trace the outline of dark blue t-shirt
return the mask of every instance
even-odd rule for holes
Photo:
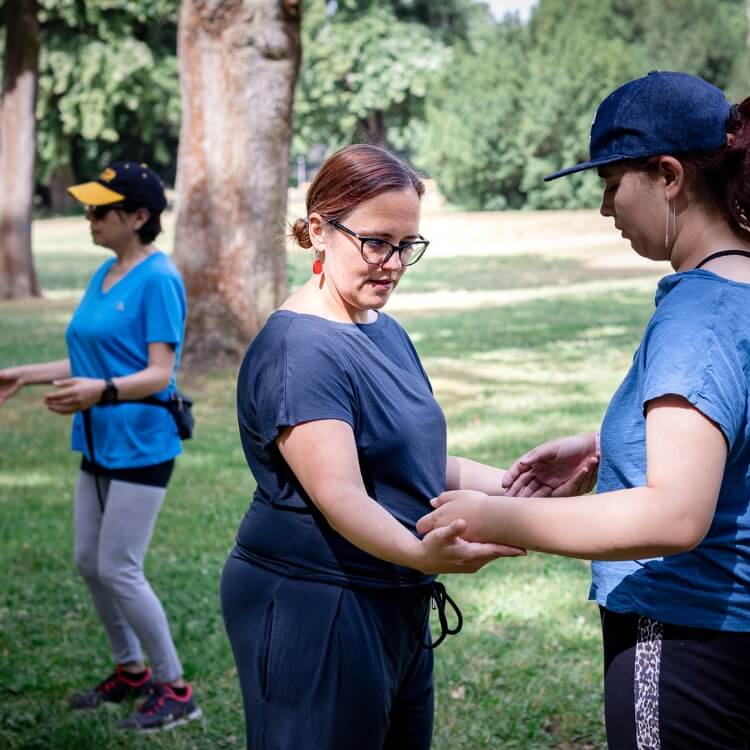
[[[372,324],[351,324],[331,321],[316,316],[281,310],[273,314],[247,351],[238,377],[238,416],[241,439],[247,462],[258,484],[253,501],[237,533],[238,554],[285,575],[353,586],[375,587],[424,585],[433,579],[418,571],[386,562],[358,549],[332,529],[307,495],[279,453],[275,440],[282,428],[316,420],[340,420],[352,426],[362,475],[368,494],[414,534],[416,521],[430,509],[429,500],[445,490],[446,462],[446,422],[413,345],[401,326],[382,312]]]
[[[648,402],[669,394],[683,397],[721,429],[729,449],[714,517],[705,539],[692,551],[654,559],[624,562],[594,562],[591,597],[610,610],[642,614],[668,623],[728,631],[750,631],[750,403],[748,381],[750,366],[750,285],[731,281],[703,269],[666,276],[659,284],[656,300],[657,308],[646,329],[631,368],[609,405],[601,430],[601,459],[597,493],[646,485],[646,421],[643,413]]]

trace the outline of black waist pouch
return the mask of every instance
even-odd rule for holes
[[[189,439],[193,436],[195,420],[192,411],[193,402],[189,397],[177,390],[171,394],[169,399],[163,400],[152,396],[140,400],[141,402],[166,408],[172,415],[175,421],[180,439],[185,440]]]

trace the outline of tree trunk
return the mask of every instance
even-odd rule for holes
[[[186,352],[189,362],[211,365],[241,352],[288,292],[285,245],[289,150],[293,94],[299,65],[300,49],[299,0],[182,0],[178,40],[182,103],[182,118],[178,157],[175,256],[184,277],[190,306]]]
[[[382,148],[388,148],[386,133],[386,127],[383,112],[379,111],[372,111],[362,123],[362,127],[365,133],[365,141],[371,145],[378,146]]]
[[[0,298],[15,298],[39,295],[39,289],[33,263],[31,243],[31,225],[33,201],[36,140],[35,112],[38,76],[39,36],[36,0],[7,0],[5,12],[6,36],[3,71],[2,110],[0,114]]]
[[[49,190],[50,208],[53,213],[64,213],[70,211],[73,207],[77,205],[75,201],[68,192],[67,188],[75,182],[75,176],[71,163],[69,162],[55,168],[49,178]]]

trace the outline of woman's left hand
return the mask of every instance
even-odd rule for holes
[[[480,542],[489,541],[490,537],[483,532],[484,518],[490,501],[489,496],[481,492],[470,490],[457,490],[443,493],[439,497],[432,499],[431,504],[437,509],[417,521],[417,531],[423,535],[435,529],[447,526],[457,520],[462,519],[466,525],[466,530],[460,535],[464,540]]]
[[[522,456],[509,466],[502,480],[506,496],[534,497],[565,497],[576,496],[588,493],[596,484],[599,460],[598,442],[594,432],[551,440],[535,448]]]
[[[53,381],[53,385],[59,390],[44,395],[44,402],[48,409],[59,414],[69,414],[87,409],[99,402],[105,387],[104,379],[78,377]]]

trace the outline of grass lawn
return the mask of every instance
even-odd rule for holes
[[[241,452],[234,415],[235,369],[180,379],[187,392],[196,397],[197,433],[179,460],[146,562],[147,574],[166,607],[180,655],[204,713],[203,719],[177,731],[143,738],[115,733],[113,726],[124,708],[80,715],[66,709],[66,694],[91,685],[110,670],[106,641],[72,561],[72,491],[78,460],[69,450],[69,420],[47,412],[39,405],[45,387],[28,388],[0,409],[0,558],[4,581],[0,594],[0,748],[32,750],[87,750],[95,748],[243,748],[244,734],[239,688],[219,609],[217,579],[254,486]],[[424,218],[424,235],[441,236],[433,254],[409,271],[391,309],[411,333],[448,418],[450,451],[502,466],[538,442],[556,435],[596,428],[610,396],[628,366],[635,345],[652,308],[653,287],[659,271],[631,257],[629,248],[601,240],[602,222],[593,212],[534,214],[471,215],[436,211]],[[585,562],[530,554],[527,558],[498,561],[476,575],[443,577],[465,616],[464,632],[447,640],[436,652],[437,704],[434,750],[603,748],[600,644],[596,608],[586,601],[589,568]],[[106,254],[90,245],[82,219],[37,221],[34,228],[36,260],[46,299],[0,304],[0,366],[65,356],[63,332],[87,278]],[[296,253],[289,258],[292,284],[305,278],[310,258]]]

